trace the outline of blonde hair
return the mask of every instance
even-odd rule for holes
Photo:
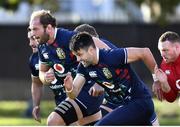
[[[54,27],[56,27],[56,20],[52,15],[50,11],[51,10],[37,10],[39,11],[34,11],[31,15],[30,19],[30,23],[33,19],[38,18],[39,18],[41,24],[45,26],[48,26],[46,25],[50,24]]]

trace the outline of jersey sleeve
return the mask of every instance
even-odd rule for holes
[[[86,69],[80,62],[77,68],[77,74],[78,74],[84,77],[85,78],[89,77],[88,76],[86,70]]]
[[[45,51],[42,49],[45,49],[43,45],[40,45],[38,48],[39,61],[44,64],[48,64],[48,56],[49,58],[48,53],[42,51]]]
[[[167,93],[163,92],[163,95],[165,99],[169,102],[174,102],[176,99],[178,95],[178,92],[175,91],[171,88],[170,92]]]
[[[168,79],[168,83],[171,89],[168,93],[163,92],[163,95],[165,99],[169,102],[174,102],[176,99],[178,95],[178,91],[177,91],[172,87],[173,83],[171,83]],[[163,61],[160,66],[160,67],[164,72],[166,69],[166,67]]]
[[[31,55],[31,57],[29,59],[29,66],[31,73],[32,76],[37,77],[39,76],[39,71],[37,70],[36,69],[35,65],[33,63],[33,55]]]
[[[107,59],[108,58],[110,58],[110,60],[108,60],[111,64],[115,66],[118,65],[122,65],[127,64],[127,52],[126,48],[115,48],[117,49],[113,49],[109,51]]]

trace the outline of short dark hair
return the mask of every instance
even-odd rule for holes
[[[55,28],[57,26],[56,22],[56,18],[53,16],[52,15],[49,10],[41,10],[33,12],[31,16],[31,20],[35,18],[39,17],[40,21],[41,24],[45,27],[50,24],[51,25],[53,25],[51,26]]]
[[[70,42],[69,47],[71,51],[76,52],[81,49],[83,49],[87,51],[90,46],[93,46],[91,47],[95,48],[95,45],[92,37],[89,33],[85,32],[80,32],[76,34],[72,37],[72,38]]]
[[[174,32],[170,31],[166,31],[168,32],[163,33],[159,39],[159,43],[160,41],[161,43],[166,41],[170,41],[172,43],[179,42],[180,44],[180,38],[178,34]]]
[[[90,35],[98,38],[99,36],[97,33],[96,29],[92,26],[88,24],[82,24],[78,26],[73,30],[76,32],[86,32],[90,34]]]

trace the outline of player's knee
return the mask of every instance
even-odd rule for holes
[[[47,125],[50,126],[64,125],[65,125],[64,120],[55,112],[53,112],[48,116],[47,121]]]

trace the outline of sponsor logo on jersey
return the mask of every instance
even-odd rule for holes
[[[90,71],[89,73],[90,77],[95,78],[93,77],[97,77],[97,75],[96,71]]]
[[[61,74],[64,73],[65,69],[64,68],[61,64],[54,64],[54,66],[53,66],[55,70],[56,71]]]
[[[49,59],[48,53],[43,53],[43,57],[46,59]]]
[[[107,87],[107,88],[112,89],[115,87],[114,84],[107,82],[103,82],[102,84]]]
[[[39,64],[35,64],[35,69],[38,70],[39,70]]]
[[[176,81],[176,86],[180,91],[180,79],[179,79],[177,80]]]
[[[103,68],[103,72],[106,78],[108,79],[112,78],[112,75],[108,68]]]
[[[56,50],[57,55],[59,58],[60,59],[65,59],[65,52],[62,50],[64,49],[58,48]]]
[[[63,85],[61,84],[59,85],[54,85],[48,86],[52,89],[58,89],[63,88]]]
[[[170,75],[170,70],[165,70],[166,75]]]

